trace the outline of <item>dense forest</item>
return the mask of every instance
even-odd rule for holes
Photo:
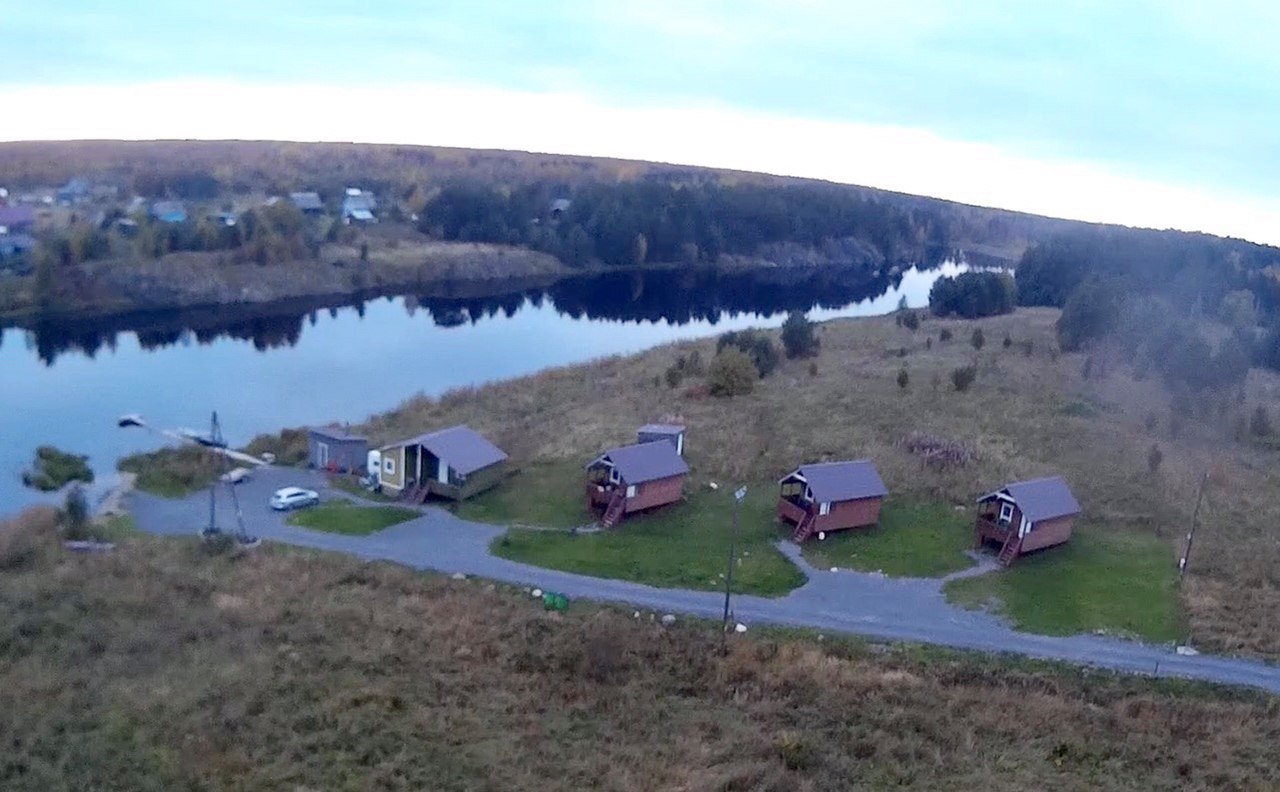
[[[928,251],[946,251],[951,238],[943,213],[929,208],[907,209],[863,197],[834,185],[722,185],[712,182],[672,183],[664,179],[644,178],[631,182],[585,185],[571,190],[562,185],[536,183],[505,190],[473,181],[446,185],[424,205],[418,228],[442,239],[526,245],[550,253],[577,267],[596,259],[610,266],[637,265],[649,262],[716,262],[722,254],[761,255],[785,259],[790,245],[818,251],[826,260],[859,265],[878,265],[886,261],[912,263],[928,258]]]

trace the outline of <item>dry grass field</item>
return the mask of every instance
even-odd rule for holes
[[[1273,749],[1280,738],[1280,707],[1263,695],[1092,673],[1051,665],[770,632],[733,636],[727,657],[720,656],[715,628],[687,621],[667,630],[644,616],[574,602],[566,613],[549,613],[526,594],[477,580],[458,581],[338,556],[271,547],[236,556],[213,556],[194,540],[125,538],[111,554],[71,554],[59,548],[50,512],[33,511],[0,529],[0,771],[0,788],[17,792],[71,789],[512,790],[836,790],[891,787],[936,790],[1275,789],[1280,779]]]
[[[668,367],[697,348],[705,361],[715,353],[713,340],[665,346],[633,357],[607,359],[435,398],[419,397],[367,425],[374,440],[389,440],[457,422],[468,422],[510,451],[517,460],[586,460],[606,446],[633,440],[635,426],[657,419],[679,420],[689,425],[688,454],[694,470],[689,486],[704,489],[710,480],[770,482],[799,462],[871,456],[895,495],[962,506],[1007,481],[1054,473],[1067,476],[1095,532],[1131,532],[1163,541],[1172,570],[1190,521],[1200,477],[1210,474],[1190,573],[1178,594],[1194,644],[1206,649],[1280,659],[1280,493],[1274,471],[1275,453],[1229,440],[1221,425],[1261,403],[1280,413],[1280,377],[1251,371],[1245,403],[1224,405],[1226,417],[1172,426],[1169,395],[1157,380],[1138,380],[1121,365],[1109,366],[1105,378],[1083,379],[1083,356],[1058,354],[1054,337],[1055,309],[1029,309],[1007,316],[976,321],[926,319],[915,332],[896,325],[892,317],[834,321],[820,327],[821,355],[814,361],[787,361],[749,395],[726,400],[707,397],[704,381],[694,377],[671,389],[662,378]],[[914,430],[964,441],[977,451],[977,461],[965,467],[936,471],[902,449],[898,441]],[[977,362],[977,382],[966,392],[955,392],[949,377],[954,368]],[[1154,474],[1148,470],[1147,455],[1152,443],[1160,445],[1164,462]],[[983,328],[986,344],[977,352],[969,341],[974,327]],[[900,389],[896,376],[905,367],[908,385]]]

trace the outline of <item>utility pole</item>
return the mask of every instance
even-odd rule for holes
[[[216,492],[219,481],[217,477],[221,474],[222,465],[219,460],[215,474],[215,480],[210,486],[209,525],[205,532],[206,536],[211,536],[218,533],[216,518]],[[212,414],[209,439],[216,443],[218,439],[219,430],[216,410]]]
[[[731,589],[735,560],[740,506],[747,493],[747,486],[741,486],[733,493],[734,501],[731,532],[727,564],[724,607],[722,627],[722,654],[727,653],[727,635],[729,624]]]
[[[1179,562],[1179,583],[1184,578],[1191,551],[1198,522],[1198,516],[1200,511],[1205,488],[1208,481],[1209,475],[1206,471],[1203,475],[1198,493],[1191,526],[1187,534],[1184,552]]]

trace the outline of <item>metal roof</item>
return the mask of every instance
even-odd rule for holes
[[[685,431],[685,427],[681,425],[667,424],[655,424],[642,425],[638,430],[639,433],[662,434],[679,434]]]
[[[363,436],[350,434],[344,427],[332,426],[318,426],[316,427],[309,427],[309,432],[313,434],[337,441],[365,441],[368,439]]]
[[[442,460],[459,474],[463,476],[506,460],[508,456],[484,437],[464,424],[453,427],[421,435],[387,446],[392,447],[419,445],[425,448],[433,455]]]
[[[619,447],[607,451],[591,463],[590,467],[606,460],[612,464],[623,481],[629,484],[638,484],[689,473],[689,468],[685,461],[677,452],[672,444],[665,442],[656,442]]]
[[[323,204],[317,192],[294,192],[289,195],[290,200],[298,209],[303,211],[323,209]]]
[[[1036,522],[1080,513],[1081,508],[1071,492],[1065,480],[1060,476],[1053,476],[1009,484],[1001,491],[984,496],[980,501],[986,500],[1002,492],[1012,497],[1025,517],[1031,522]]]
[[[783,481],[798,475],[804,478],[815,499],[820,502],[834,502],[886,496],[888,492],[873,462],[867,459],[802,465],[782,480]]]

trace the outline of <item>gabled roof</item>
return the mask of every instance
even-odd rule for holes
[[[979,502],[993,498],[1002,493],[1006,494],[1014,500],[1025,518],[1032,522],[1079,514],[1082,509],[1071,492],[1065,480],[1059,476],[1053,476],[1009,484],[1001,490],[984,496]]]
[[[317,426],[315,427],[309,427],[308,431],[313,434],[337,441],[366,441],[367,438],[363,436],[350,434],[344,427],[334,426]]]
[[[290,200],[298,209],[303,211],[322,210],[324,206],[317,192],[294,192],[289,195]]]
[[[657,442],[619,447],[609,450],[596,459],[587,467],[591,467],[604,461],[610,462],[618,472],[622,480],[629,484],[638,484],[689,473],[689,468],[685,461],[677,452],[672,444],[665,442]]]
[[[508,456],[484,437],[464,424],[453,427],[420,435],[387,447],[418,445],[424,447],[433,455],[442,460],[458,473],[463,476],[506,460]]]
[[[678,434],[685,431],[685,427],[681,425],[669,424],[655,424],[642,425],[638,430],[639,433],[656,434]]]
[[[798,475],[804,478],[816,502],[836,502],[886,496],[888,492],[873,462],[865,459],[802,465],[782,480],[787,480]]]

